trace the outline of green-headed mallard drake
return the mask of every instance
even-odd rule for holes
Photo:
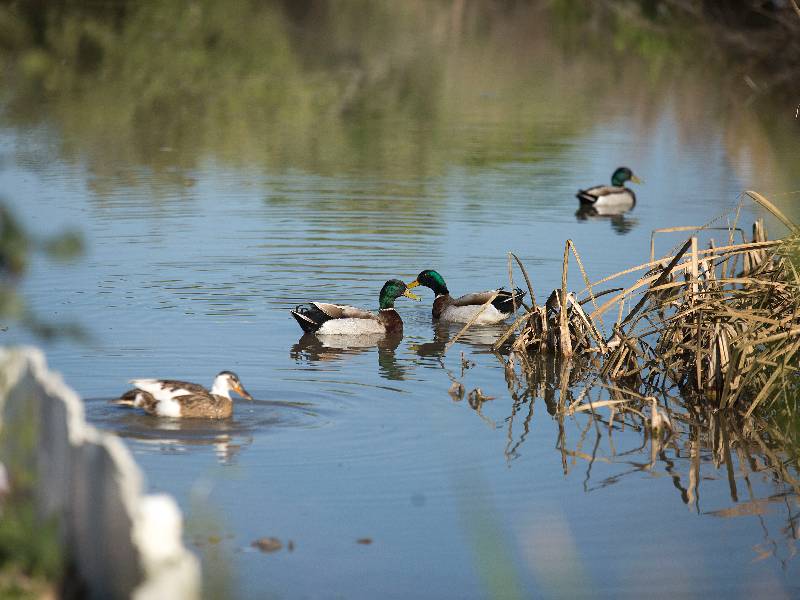
[[[470,293],[457,298],[452,297],[443,278],[437,271],[428,269],[419,273],[415,281],[409,283],[408,288],[412,288],[419,285],[430,288],[435,294],[435,298],[432,309],[432,317],[450,322],[465,323],[469,321],[481,307],[497,292],[497,296],[492,302],[481,314],[474,324],[491,324],[500,322],[510,316],[514,309],[514,304],[519,307],[525,292],[518,288],[512,291],[508,291],[501,289]]]
[[[199,384],[175,380],[149,379],[136,379],[129,381],[135,387],[121,396],[115,403],[144,409],[148,414],[167,417],[226,418],[231,416],[233,403],[230,394],[231,389],[243,397],[252,400],[252,396],[244,389],[237,375],[229,371],[222,371],[215,378],[210,392]]]
[[[643,183],[628,167],[618,167],[613,174],[610,186],[601,185],[578,191],[576,195],[582,205],[600,209],[606,207],[618,210],[628,210],[636,204],[635,193],[624,185],[629,180],[635,183]]]
[[[394,301],[402,295],[415,300],[421,299],[409,291],[403,280],[391,279],[384,284],[379,295],[379,313],[375,313],[351,306],[316,302],[297,307],[291,313],[305,332],[321,335],[358,335],[381,334],[402,334],[404,323],[394,307]]]

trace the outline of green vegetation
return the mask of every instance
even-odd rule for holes
[[[614,56],[634,55],[643,58],[653,79],[667,69],[695,72],[705,69],[728,92],[735,95],[748,94],[754,99],[783,100],[796,104],[797,66],[800,62],[800,13],[788,3],[766,3],[759,0],[738,0],[722,3],[681,0],[602,0],[598,2],[584,3],[571,0],[552,0],[551,5],[561,27],[561,39],[568,40],[573,51],[587,50]]]
[[[83,252],[82,236],[78,232],[68,231],[46,238],[39,238],[26,231],[7,207],[0,201],[0,319],[19,323],[39,337],[47,339],[63,335],[78,337],[82,336],[82,330],[74,324],[52,323],[43,321],[27,308],[25,301],[17,292],[17,284],[26,272],[33,252],[43,252],[52,260],[67,261],[73,260]],[[8,330],[6,325],[2,331]]]
[[[63,567],[62,562],[63,558],[58,541],[56,523],[48,523],[43,526],[34,509],[32,499],[17,495],[2,501],[2,517],[0,521],[0,598],[42,598],[46,592],[52,592],[53,583],[60,580]]]
[[[23,407],[24,414],[16,415],[14,421],[20,425],[12,431],[8,428],[0,429],[0,454],[3,458],[0,486],[0,598],[40,598],[53,591],[60,581],[64,572],[63,555],[61,549],[57,522],[53,518],[43,522],[37,511],[37,500],[34,494],[37,472],[35,463],[37,434],[34,402]]]

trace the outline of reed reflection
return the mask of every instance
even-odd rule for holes
[[[664,393],[658,396],[643,396],[635,389],[618,387],[588,374],[587,363],[557,360],[554,356],[520,356],[512,353],[505,362],[505,377],[512,403],[507,422],[506,459],[510,465],[517,458],[531,430],[537,398],[543,400],[557,427],[555,448],[566,478],[583,467],[582,489],[589,493],[622,483],[632,476],[669,477],[682,503],[698,514],[724,518],[750,516],[758,519],[765,538],[753,547],[756,561],[770,556],[784,564],[796,554],[796,541],[800,535],[796,524],[800,511],[800,475],[798,471],[798,450],[790,435],[774,424],[761,418],[723,415],[710,408],[700,409],[679,397]],[[718,502],[721,495],[710,490],[721,486],[726,486],[728,501],[724,506],[705,506],[701,490],[708,488],[709,503]]]

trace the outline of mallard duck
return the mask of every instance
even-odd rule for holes
[[[628,167],[618,167],[613,174],[610,186],[602,185],[596,186],[583,190],[579,190],[576,196],[583,206],[589,206],[599,210],[606,207],[618,210],[628,210],[636,204],[635,193],[624,185],[629,180],[635,183],[643,183]]]
[[[477,324],[488,324],[497,323],[512,315],[515,303],[518,308],[525,292],[518,288],[512,291],[507,291],[503,289],[470,293],[457,298],[451,297],[443,277],[436,271],[428,269],[419,273],[416,279],[408,285],[408,289],[419,285],[430,288],[436,294],[432,309],[433,318],[451,322],[465,323],[469,321],[481,307],[497,292],[496,298],[492,302],[481,314],[475,322]]]
[[[394,301],[402,295],[415,300],[421,299],[409,291],[404,281],[392,279],[385,283],[379,294],[379,310],[378,314],[351,306],[316,302],[297,307],[291,313],[305,332],[320,335],[358,335],[381,334],[398,334],[403,332],[403,322],[394,307]]]
[[[253,400],[252,396],[244,389],[237,375],[229,371],[222,371],[215,378],[210,392],[201,385],[177,380],[145,379],[136,379],[129,381],[135,387],[121,396],[115,403],[144,409],[148,414],[167,417],[226,418],[231,416],[233,403],[230,394],[231,389],[248,400]]]

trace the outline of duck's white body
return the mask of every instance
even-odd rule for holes
[[[361,313],[358,318],[337,318],[324,322],[320,328],[316,330],[317,335],[355,336],[359,335],[386,334],[386,326],[378,319],[377,315],[351,307],[341,307],[339,308],[350,309]]]
[[[633,204],[612,204],[608,205],[602,204],[598,206],[589,207],[589,216],[612,216],[623,215],[633,208]]]
[[[635,194],[629,188],[622,186],[596,186],[579,192],[578,196],[582,204],[590,206],[598,210],[599,213],[601,208],[608,208],[617,211],[632,209],[636,202]]]
[[[197,384],[167,380],[151,379],[133,379],[128,382],[139,390],[149,393],[155,399],[160,402],[165,401],[169,401],[177,397],[207,391]],[[229,396],[226,385],[223,391],[219,389],[211,393],[219,393],[219,395]]]
[[[156,416],[177,418],[182,416],[182,410],[180,402],[176,398],[170,397],[160,397],[162,398],[157,398],[153,410]],[[144,407],[146,402],[145,396],[141,392],[136,395],[136,401],[134,402],[134,406],[140,408]]]
[[[359,335],[385,334],[387,329],[378,321],[359,319],[341,319],[326,322],[317,332],[317,335],[353,336]]]
[[[368,348],[377,346],[382,340],[386,339],[386,332],[372,333],[364,334],[360,333],[353,335],[345,334],[321,335],[317,336],[322,348],[331,349],[341,349],[339,350],[349,349]]]
[[[402,320],[394,308],[384,308],[375,313],[352,306],[318,302],[309,302],[306,308],[290,312],[306,333],[313,333],[319,336],[345,336],[368,335],[395,333],[402,333]]]
[[[468,323],[481,309],[481,305],[456,306],[452,305],[448,305],[443,310],[439,318],[444,321],[456,323]],[[499,323],[508,317],[510,313],[503,313],[490,303],[473,323],[479,325]]]

